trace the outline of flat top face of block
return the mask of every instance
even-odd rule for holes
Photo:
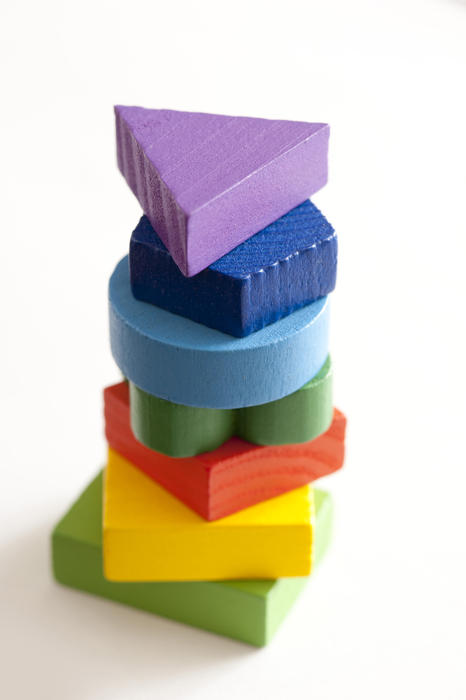
[[[101,548],[102,544],[102,504],[103,472],[99,472],[97,475],[73,504],[55,528],[54,532],[60,535],[72,538],[90,545]]]
[[[209,530],[243,526],[304,525],[312,521],[313,511],[313,495],[311,487],[305,486],[277,497],[250,507],[219,520],[207,521],[186,506],[116,452],[110,449],[107,467],[104,520],[104,526],[111,529],[120,529],[124,530],[175,527],[180,529],[203,528]]]
[[[271,162],[323,129],[329,129],[327,124],[226,116],[222,115],[151,109],[132,106],[116,106],[115,111],[125,122],[150,161],[174,195],[179,205],[188,215],[201,208]]]
[[[264,268],[274,265],[298,252],[301,252],[335,236],[334,229],[324,216],[310,200],[306,201],[256,234],[211,265],[210,269],[227,276],[237,279],[244,279]],[[147,244],[154,248],[168,253],[167,249],[153,228],[147,217],[143,216],[132,235],[132,241]]]

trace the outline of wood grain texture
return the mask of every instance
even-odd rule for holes
[[[149,448],[173,457],[189,457],[215,449],[235,435],[254,444],[263,445],[280,445],[307,442],[317,437],[328,429],[333,419],[332,394],[332,374],[331,361],[329,356],[323,367],[315,377],[297,392],[273,402],[239,409],[211,409],[191,407],[166,401],[143,391],[130,382],[130,405],[131,427],[136,438]]]
[[[64,585],[115,601],[202,629],[258,646],[264,646],[272,637],[306,582],[307,578],[289,578],[251,581],[120,583],[107,581],[103,575],[102,546],[102,474],[99,473],[56,526],[52,535],[52,560],[55,579]],[[327,494],[316,490],[314,496],[316,511],[314,534],[314,566],[320,561],[328,545],[332,521],[332,504]]]
[[[129,186],[138,199],[142,208],[183,274],[187,276],[194,275],[309,197],[327,183],[328,124],[272,120],[115,106],[118,165]]]
[[[313,302],[271,325],[244,338],[235,338],[149,304],[136,300],[131,293],[127,256],[117,266],[110,280],[109,291],[110,335],[112,354],[123,375],[146,392],[175,403],[206,408],[235,408],[265,403],[279,399],[296,391],[319,372],[328,354],[328,332],[329,310],[328,296]]]
[[[135,297],[233,336],[243,337],[330,293],[335,288],[337,263],[337,239],[334,229],[316,207],[307,200],[195,276],[188,278],[183,276],[146,216],[142,217],[131,238],[129,255],[131,286]]]
[[[313,492],[308,485],[209,523],[116,452],[110,448],[104,480],[103,540],[104,575],[109,580],[126,582],[133,581],[184,581],[273,578],[293,576],[307,576],[311,570],[312,541],[315,518]]]
[[[215,450],[194,457],[181,459],[166,456],[146,447],[136,440],[130,428],[128,385],[123,382],[104,390],[105,433],[109,445],[149,476],[207,520],[214,520],[301,486],[338,470],[343,464],[346,420],[343,414],[335,409],[331,427],[322,435],[310,442],[296,445],[278,446],[258,446],[234,437]]]

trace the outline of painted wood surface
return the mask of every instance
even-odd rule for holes
[[[273,578],[299,576],[307,576],[311,570],[312,542],[315,517],[313,491],[308,485],[214,521],[205,520],[116,452],[109,449],[104,485],[103,538],[104,575],[108,580],[125,582],[136,581],[184,581]]]
[[[296,391],[317,374],[324,364],[328,353],[328,334],[329,308],[328,297],[324,297],[255,333],[243,338],[235,338],[149,304],[136,300],[131,292],[127,257],[120,261],[111,277],[109,287],[110,341],[113,356],[123,375],[146,392],[175,403],[206,408],[236,408],[272,402]]]
[[[189,458],[175,458],[167,456],[148,448],[135,439],[130,426],[128,384],[123,382],[104,389],[105,435],[110,446],[207,520],[214,520],[301,486],[327,475],[341,468],[344,460],[346,420],[344,415],[335,408],[331,426],[326,432],[314,440],[302,444],[282,446],[258,446],[237,438],[231,439],[215,450]]]
[[[129,255],[131,287],[136,298],[236,337],[243,337],[330,293],[335,288],[337,264],[337,238],[333,228],[317,208],[307,200],[193,277],[187,278],[182,274],[146,216],[142,217],[131,238]]]
[[[194,275],[305,200],[327,183],[328,124],[259,119],[117,106],[115,110],[118,166],[149,219],[183,274],[187,276]]]
[[[171,457],[188,457],[213,450],[235,435],[249,442],[260,445],[280,445],[307,442],[316,438],[329,428],[333,417],[332,394],[332,374],[331,361],[329,356],[322,369],[314,378],[298,391],[274,402],[238,409],[210,409],[191,407],[166,401],[145,392],[130,382],[130,404],[131,426],[135,437],[148,447]]]
[[[54,576],[61,584],[199,628],[261,647],[269,642],[307,581],[307,578],[290,578],[248,581],[198,582],[119,583],[107,581],[103,575],[102,546],[102,474],[98,474],[56,526],[52,536],[52,557]],[[328,547],[332,526],[332,502],[327,493],[315,490],[316,517],[314,535],[314,566],[318,564]]]

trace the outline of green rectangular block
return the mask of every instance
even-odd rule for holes
[[[219,582],[168,582],[120,583],[108,581],[103,577],[102,550],[102,473],[99,473],[58,524],[52,534],[52,556],[54,577],[62,584],[168,618],[257,646],[263,646],[270,640],[307,581],[307,578],[288,578],[273,580],[227,581]],[[319,562],[329,543],[332,519],[332,503],[328,494],[315,489],[316,523],[314,535],[314,566]]]

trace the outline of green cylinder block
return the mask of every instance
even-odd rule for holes
[[[328,429],[332,420],[332,369],[329,355],[324,365],[317,375],[299,390],[281,399],[265,404],[237,409],[216,409],[192,407],[173,403],[147,393],[130,382],[130,402],[131,424],[134,435],[141,443],[154,450],[173,457],[187,457],[214,450],[234,435],[250,442],[260,445],[282,445],[306,442],[317,437]]]

